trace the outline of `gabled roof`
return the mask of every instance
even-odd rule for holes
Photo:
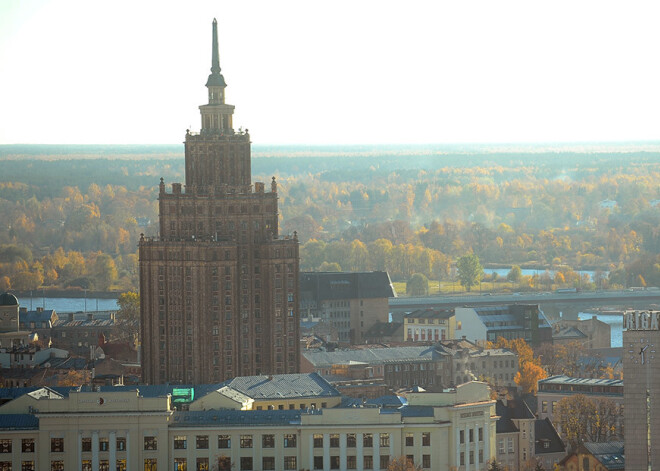
[[[496,403],[496,414],[500,417],[496,423],[496,433],[507,433],[516,432],[519,430],[513,421],[513,419],[517,420],[524,419],[534,419],[535,417],[525,402],[518,400],[508,400],[506,406],[502,400],[498,400]]]
[[[577,328],[570,326],[563,326],[557,330],[553,330],[552,336],[553,340],[579,340],[587,338],[587,335]]]
[[[414,347],[402,347],[380,348],[349,350],[336,350],[332,352],[302,352],[303,356],[315,367],[319,367],[330,366],[334,364],[338,364],[353,360],[371,364],[378,364],[393,363],[409,361],[435,361],[445,357],[442,353],[438,352],[434,346],[416,346]]]
[[[564,453],[565,449],[564,445],[551,421],[547,418],[543,419],[537,419],[534,424],[535,430],[535,437],[536,441],[535,446],[535,454],[538,455],[553,453]],[[545,444],[549,445],[546,448]]]
[[[427,308],[425,309],[419,309],[409,313],[403,317],[409,318],[413,318],[418,319],[418,318],[431,319],[448,319],[455,316],[455,309],[443,309],[439,310],[431,308]]]
[[[19,312],[19,322],[28,324],[29,322],[33,322],[37,323],[46,322],[50,321],[55,311],[51,309],[47,310],[36,310],[24,312]]]
[[[288,374],[267,376],[263,375],[255,376],[238,377],[222,383],[220,387],[227,387],[255,400],[315,397],[339,397],[340,393],[329,383],[319,375],[315,373],[307,374]]]
[[[48,387],[43,387],[33,391],[26,394],[37,400],[44,399],[60,399],[65,398],[63,394],[59,393]]]

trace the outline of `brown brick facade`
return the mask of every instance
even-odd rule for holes
[[[299,371],[299,341],[298,288],[299,258],[297,237],[280,237],[278,228],[277,185],[274,178],[267,193],[263,182],[251,185],[249,133],[235,132],[229,126],[234,106],[224,104],[224,79],[215,58],[209,82],[209,104],[201,106],[202,128],[199,134],[187,133],[185,146],[186,186],[174,182],[169,192],[161,178],[159,198],[160,238],[141,238],[139,245],[143,381],[152,384],[168,382],[209,383],[245,375],[295,373]]]

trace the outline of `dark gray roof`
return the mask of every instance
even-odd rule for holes
[[[583,443],[583,446],[608,470],[621,470],[625,469],[624,446],[624,442],[620,441],[618,442],[611,442],[595,443],[591,442]]]
[[[31,414],[0,414],[0,430],[37,430],[39,427],[39,419]]]
[[[513,419],[533,419],[535,416],[524,401],[520,400],[508,400],[506,406],[502,401],[498,400],[496,403],[496,414],[501,417],[507,417]]]
[[[300,424],[300,419],[302,412],[299,410],[253,410],[249,411],[227,410],[212,410],[208,411],[183,411],[174,413],[173,418],[172,426],[196,427],[205,425],[226,426],[237,426],[239,427],[248,425],[269,426],[267,425],[277,426],[293,424]]]
[[[6,292],[0,295],[0,306],[15,306],[19,304],[17,298],[13,294]]]
[[[50,309],[48,310],[36,310],[24,312],[19,312],[19,320],[21,323],[38,322],[46,322],[50,321],[52,316],[55,311]]]
[[[300,276],[300,286],[301,296],[307,299],[325,300],[344,299],[354,299],[387,298],[394,297],[395,293],[389,276],[387,272],[356,272],[352,273],[330,272],[303,272]]]
[[[447,319],[455,315],[454,309],[448,309],[438,310],[430,308],[424,309],[419,309],[405,315],[405,317],[410,318],[422,318],[429,319],[427,318],[436,319]]]
[[[536,455],[539,455],[553,453],[565,453],[565,447],[556,430],[548,417],[544,419],[537,419],[534,424],[535,430],[535,437],[536,441],[535,446],[535,451]],[[547,448],[543,445],[546,443],[549,444]]]
[[[500,417],[496,423],[496,433],[510,433],[519,431],[514,422],[509,418]]]
[[[524,401],[512,400],[507,401],[506,406],[502,401],[498,400],[496,403],[496,415],[500,416],[496,424],[496,433],[507,433],[516,432],[519,430],[512,419],[533,419],[534,416]]]
[[[312,397],[339,397],[340,393],[329,383],[319,375],[315,373],[307,374],[290,374],[267,376],[263,375],[255,376],[238,377],[222,383],[220,387],[228,387],[254,399],[278,399]]]
[[[409,361],[434,361],[445,357],[432,346],[417,346],[415,347],[401,347],[381,348],[350,350],[336,350],[332,352],[303,352],[303,356],[315,367],[332,366],[330,365],[345,363],[351,361],[357,361],[372,364],[393,363]]]
[[[403,324],[399,322],[375,322],[367,331],[365,335],[366,338],[383,337],[388,337],[393,335],[398,330],[402,328]]]

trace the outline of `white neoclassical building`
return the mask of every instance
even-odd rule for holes
[[[203,397],[196,398],[181,410],[175,409],[172,394],[154,395],[154,391],[127,390],[86,392],[73,390],[64,395],[44,388],[16,398],[0,407],[0,469],[43,470],[193,470],[228,469],[245,471],[276,470],[383,470],[393,457],[404,457],[425,469],[467,471],[484,470],[495,455],[495,404],[485,383],[471,382],[441,393],[418,392],[407,395],[407,405],[400,408],[356,407],[254,410],[200,408]]]

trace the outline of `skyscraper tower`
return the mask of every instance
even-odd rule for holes
[[[139,249],[142,362],[142,381],[151,384],[180,382],[208,383],[246,375],[294,373],[299,371],[299,339],[298,290],[299,257],[297,235],[280,237],[278,227],[277,183],[274,176],[268,193],[263,182],[251,184],[250,137],[247,131],[234,131],[232,121],[234,106],[225,103],[226,83],[220,69],[217,34],[217,21],[213,19],[212,66],[207,82],[208,103],[200,106],[201,130],[198,134],[187,131],[185,141],[185,187],[180,183],[172,183],[170,192],[161,178],[159,196],[160,236],[154,238],[140,237]]]

